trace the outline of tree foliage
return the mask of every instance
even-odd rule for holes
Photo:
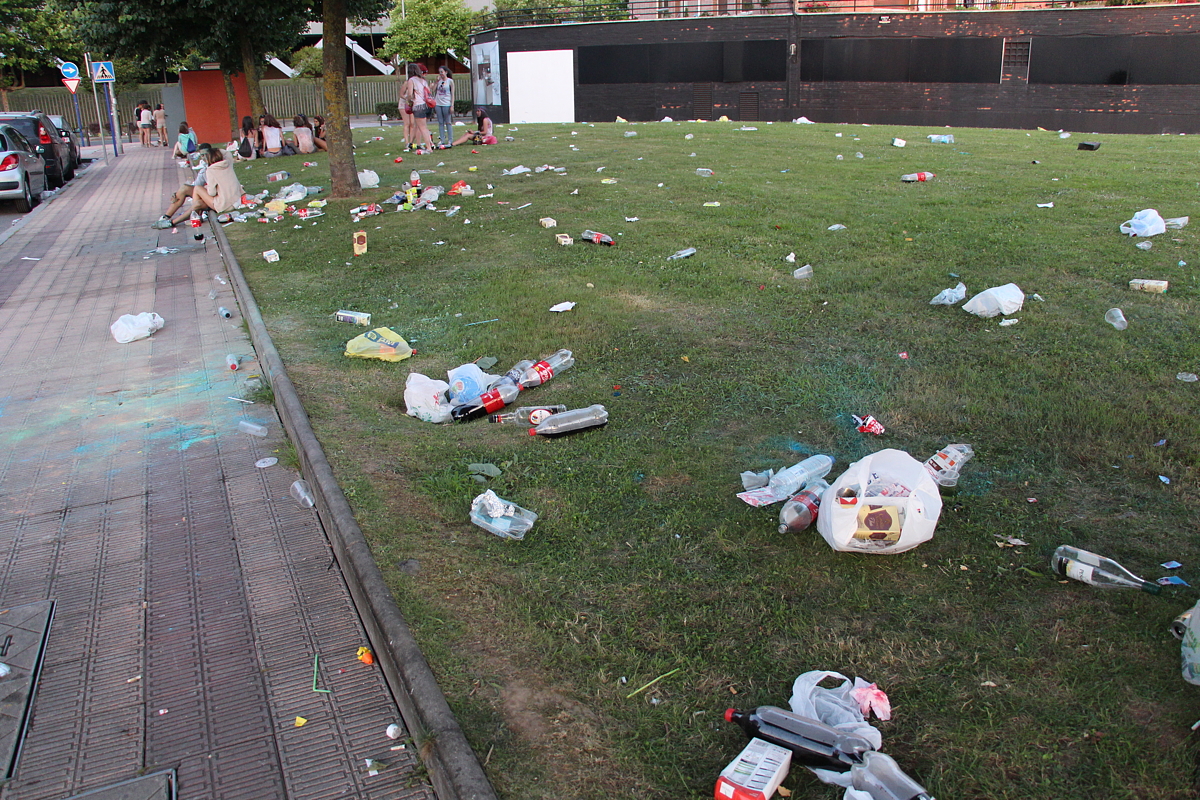
[[[79,51],[66,16],[61,9],[50,7],[42,0],[0,0],[0,91],[19,87],[23,81],[23,72],[55,64],[55,57],[69,61]]]
[[[323,75],[323,49],[314,47],[303,47],[292,53],[289,63],[294,73],[293,80],[306,80],[315,81],[320,79]]]
[[[404,61],[414,61],[434,56],[452,50],[458,53],[468,53],[468,38],[475,15],[461,0],[404,0],[403,5],[398,1],[392,10],[390,23],[382,51],[385,57],[396,57]]]

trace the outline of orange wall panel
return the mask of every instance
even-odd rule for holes
[[[180,81],[183,94],[186,122],[196,131],[199,142],[207,142],[217,145],[223,145],[230,141],[231,131],[227,99],[223,77],[219,69],[181,72]],[[238,74],[233,77],[238,119],[250,113],[250,105],[244,76]],[[173,140],[177,131],[177,126],[171,130]]]

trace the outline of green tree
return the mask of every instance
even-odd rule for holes
[[[322,48],[310,47],[304,47],[295,51],[291,56],[289,63],[294,73],[293,80],[303,80],[318,81],[323,77],[323,55]]]
[[[396,57],[403,61],[414,61],[442,54],[450,50],[460,53],[468,53],[468,38],[475,15],[461,0],[404,0],[403,6],[398,2],[392,10],[390,23],[381,53],[386,57]]]
[[[42,0],[0,0],[0,102],[5,111],[9,111],[9,91],[24,87],[24,72],[54,65],[56,57],[69,61],[78,51],[65,12],[49,6]]]

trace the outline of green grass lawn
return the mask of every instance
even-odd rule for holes
[[[1140,250],[1117,227],[1142,208],[1196,217],[1200,140],[1190,136],[1123,136],[959,129],[954,145],[931,145],[925,135],[951,130],[886,127],[713,122],[499,126],[500,145],[404,157],[398,128],[356,130],[357,165],[380,173],[381,189],[329,205],[323,219],[228,227],[269,327],[395,595],[499,794],[511,798],[710,798],[718,771],[745,745],[741,731],[721,719],[725,707],[786,706],[796,675],[821,668],[877,682],[893,702],[882,748],[939,798],[1194,798],[1198,790],[1193,722],[1200,718],[1200,691],[1180,679],[1180,648],[1166,627],[1195,601],[1195,591],[1107,592],[1052,577],[1046,560],[1064,542],[1108,554],[1151,581],[1175,558],[1185,579],[1200,587],[1200,542],[1197,537],[1198,384],[1177,381],[1177,372],[1200,372],[1199,309],[1197,222]],[[816,532],[778,534],[778,506],[752,509],[737,498],[740,471],[785,467],[814,452],[835,457],[833,477],[862,456],[889,446],[923,459],[950,442],[970,442],[977,453],[946,500],[934,539],[901,556],[834,553]],[[424,424],[406,415],[402,392],[409,371],[444,379],[447,369],[488,355],[500,359],[495,370],[569,347],[578,364],[518,401],[607,406],[609,425],[554,440],[527,436],[524,426]],[[415,168],[434,169],[426,185],[468,180],[476,192],[453,217],[422,210],[350,221],[350,207],[389,196]],[[475,461],[501,467],[490,488],[541,516],[523,542],[502,540],[467,523]],[[408,338],[418,354],[399,365],[343,358],[343,343],[363,330],[332,321],[337,309],[363,310]],[[1028,297],[1012,328],[927,301],[962,278],[971,293],[1015,281]],[[301,169],[303,157],[237,166],[250,192],[281,167],[306,184],[329,184],[325,166]],[[785,783],[798,799],[841,797],[797,767]],[[609,233],[617,245],[556,245],[553,234]],[[850,415],[874,414],[888,429],[880,438],[857,433]],[[1132,278],[1169,279],[1166,295],[1130,292]],[[502,176],[516,165],[566,167],[566,172]],[[1103,320],[1107,308],[1122,307],[1130,327],[1118,332]],[[352,257],[352,233],[367,231],[369,254]],[[931,183],[902,184],[901,173],[935,171]],[[632,690],[677,667],[675,674],[630,698]],[[807,262],[815,277],[799,282],[790,273]],[[998,536],[1020,537],[1027,547],[1000,547]],[[566,299],[579,304],[561,315],[547,309]],[[696,256],[666,260],[689,245]]]

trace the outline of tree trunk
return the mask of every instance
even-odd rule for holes
[[[336,197],[347,197],[359,191],[349,118],[349,98],[346,77],[346,49],[344,45],[346,26],[346,0],[325,0],[323,4],[323,87],[327,119],[326,129],[331,181],[331,196]]]
[[[240,121],[238,117],[235,91],[231,72],[222,68],[222,73],[225,85],[232,136],[232,141],[238,141],[240,133]]]
[[[257,121],[264,111],[260,79],[262,71],[259,62],[259,54],[255,53],[248,36],[242,35],[240,39],[240,46],[242,57],[242,70],[246,80],[252,117]]]

